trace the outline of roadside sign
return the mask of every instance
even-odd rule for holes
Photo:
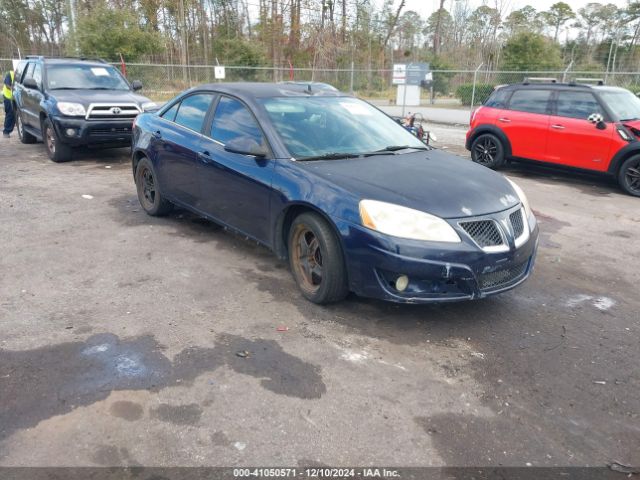
[[[392,85],[404,85],[406,82],[406,64],[394,64],[393,69]]]
[[[221,80],[225,79],[226,75],[225,68],[224,66],[215,66],[214,69],[214,73],[215,79],[220,80]]]

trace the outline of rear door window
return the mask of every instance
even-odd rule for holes
[[[559,91],[557,101],[557,116],[581,119],[587,119],[593,113],[605,114],[593,94],[589,92],[583,92]]]
[[[539,89],[520,89],[522,90],[517,90],[513,93],[509,102],[509,109],[519,111],[531,113],[544,114],[548,114],[548,106],[551,95],[551,90]]]
[[[510,91],[503,88],[499,88],[493,92],[489,98],[485,103],[484,106],[489,107],[502,109],[507,107],[506,106]]]
[[[23,77],[22,81],[23,81],[28,78],[33,78],[33,72],[35,65],[36,64],[32,62],[30,63],[29,63],[25,71],[24,77]]]
[[[209,108],[213,99],[213,95],[208,93],[203,93],[201,94],[195,94],[188,97],[181,102],[175,117],[175,123],[200,133],[201,131]]]

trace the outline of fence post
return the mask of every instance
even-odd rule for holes
[[[572,59],[568,66],[563,73],[562,82],[563,83],[567,82],[566,81],[567,74],[572,67],[573,65],[573,61]]]
[[[482,62],[475,70],[474,73],[473,85],[472,92],[471,106],[471,110],[473,110],[473,104],[474,106],[476,87],[477,75],[478,71],[482,68],[483,64]]]
[[[354,93],[354,70],[355,66],[353,60],[351,63],[350,82],[350,94],[353,95]]]

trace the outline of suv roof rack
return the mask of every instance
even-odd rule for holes
[[[38,59],[41,60],[45,60],[49,59],[54,60],[65,60],[63,59],[86,61],[94,61],[102,63],[108,63],[107,61],[101,58],[96,57],[78,56],[54,56],[32,55],[26,55],[24,58],[28,60]]]
[[[527,85],[533,82],[534,83],[558,83],[557,79],[552,77],[525,77],[524,82],[523,80],[523,85]]]
[[[605,83],[604,79],[590,78],[576,78],[572,83],[593,84],[597,84],[595,85],[601,86],[605,85]]]

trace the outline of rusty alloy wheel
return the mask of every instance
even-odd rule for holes
[[[141,170],[139,178],[139,189],[141,189],[142,197],[146,204],[147,209],[152,209],[155,204],[155,200],[156,192],[155,183],[153,173],[150,168],[145,165],[141,166]]]
[[[292,264],[298,275],[301,280],[301,288],[312,295],[316,293],[320,287],[323,277],[322,254],[319,241],[315,234],[303,224],[298,224],[293,232],[292,243],[294,247]]]

